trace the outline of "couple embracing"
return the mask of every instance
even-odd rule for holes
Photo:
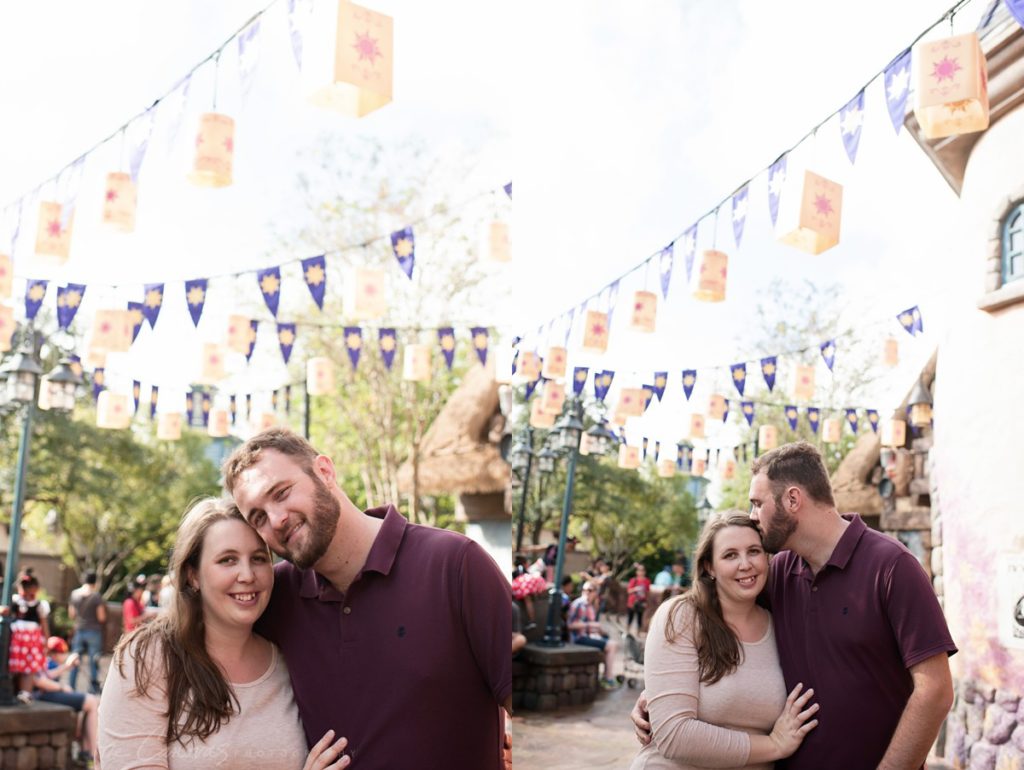
[[[814,446],[802,441],[775,449],[753,461],[749,514],[735,510],[713,516],[704,527],[694,559],[697,577],[689,593],[662,605],[651,622],[645,653],[646,689],[631,714],[642,747],[631,768],[785,768],[789,770],[916,770],[922,767],[954,698],[947,657],[957,652],[928,577],[915,557],[898,541],[868,528],[858,516],[839,515],[822,457]]]
[[[169,611],[125,637],[116,650],[100,704],[99,766],[104,770],[139,768],[260,768],[264,770],[335,770],[339,768],[500,768],[504,715],[511,698],[509,587],[494,561],[477,544],[455,533],[410,524],[391,506],[360,512],[338,486],[333,462],[291,431],[274,429],[255,436],[231,454],[224,466],[224,485],[230,499],[204,499],[193,505],[182,521],[170,563],[174,594]],[[285,559],[274,567],[271,552]]]

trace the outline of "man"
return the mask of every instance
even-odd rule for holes
[[[82,585],[70,594],[68,612],[74,624],[72,643],[72,651],[80,659],[87,654],[89,658],[89,694],[99,694],[100,688],[98,672],[99,658],[102,653],[103,628],[107,618],[106,605],[102,596],[96,591],[97,575],[95,571],[89,571],[84,576]],[[77,690],[77,682],[79,667],[75,666],[70,670],[69,683],[72,690]]]
[[[618,684],[613,676],[614,663],[618,648],[616,643],[608,638],[597,619],[598,589],[590,580],[583,584],[582,595],[571,603],[567,616],[566,627],[570,634],[570,641],[574,644],[596,648],[604,653],[604,676],[599,682],[604,689],[614,689]]]
[[[456,533],[409,524],[392,505],[360,512],[338,486],[333,462],[289,430],[273,429],[254,436],[231,455],[224,464],[224,484],[243,514],[284,561],[276,566],[272,599],[256,630],[282,648],[310,746],[330,728],[347,737],[354,766],[362,768],[502,768],[503,715],[499,707],[511,704],[511,589],[495,563],[476,543]]]
[[[838,514],[825,466],[817,449],[807,442],[799,442],[774,449],[754,461],[750,488],[751,518],[758,523],[768,551],[779,553],[772,561],[766,593],[772,609],[776,639],[787,690],[800,683],[813,688],[821,708],[818,728],[810,732],[795,754],[775,766],[789,770],[819,770],[823,768],[877,768],[884,770],[921,768],[954,699],[948,657],[957,652],[929,579],[915,557],[899,541],[867,528],[859,516]],[[639,731],[649,730],[640,707],[646,705],[639,701],[632,715]]]

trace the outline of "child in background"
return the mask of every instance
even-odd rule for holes
[[[37,597],[39,582],[30,569],[26,569],[18,580],[18,593],[13,596],[10,608],[11,624],[11,638],[8,665],[18,691],[17,698],[26,703],[31,700],[32,683],[34,676],[45,669],[45,640],[48,634],[47,620],[50,610],[48,602]]]

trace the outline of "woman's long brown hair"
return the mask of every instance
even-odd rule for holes
[[[698,543],[693,561],[696,566],[697,576],[688,592],[674,600],[670,608],[665,630],[666,640],[670,643],[686,630],[683,617],[685,604],[693,608],[700,680],[703,684],[713,684],[734,671],[742,661],[742,648],[734,632],[724,620],[715,582],[709,572],[713,560],[715,536],[724,528],[734,526],[751,528],[760,536],[758,528],[745,511],[729,510],[712,516],[705,525]]]
[[[149,688],[158,682],[165,686],[168,706],[165,743],[180,742],[184,747],[187,737],[204,740],[226,723],[239,707],[237,698],[221,670],[206,649],[201,596],[190,588],[189,573],[198,571],[205,536],[210,527],[220,521],[236,519],[249,526],[233,503],[215,498],[204,498],[193,504],[184,516],[178,532],[169,567],[175,591],[169,608],[151,621],[143,624],[121,640],[114,653],[114,662],[124,677],[124,655],[131,655],[135,670],[135,696],[145,697]]]

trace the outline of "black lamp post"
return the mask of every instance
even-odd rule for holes
[[[3,396],[6,403],[22,410],[23,416],[15,481],[9,544],[3,588],[0,598],[0,606],[9,607],[17,569],[26,476],[32,423],[41,376],[43,372],[35,350],[35,333],[30,323],[23,331],[19,349],[0,370],[5,377]],[[82,382],[81,377],[74,372],[68,360],[64,359],[44,378],[45,401],[52,410],[68,412],[73,408],[76,389]],[[9,652],[12,619],[8,615],[0,616],[0,706],[16,704],[9,667]]]
[[[697,508],[697,517],[699,528],[702,531],[707,521],[713,510],[713,506],[705,495],[702,501]]]
[[[582,403],[577,397],[559,422],[553,428],[557,449],[569,457],[566,487],[561,518],[558,547],[553,586],[550,590],[547,622],[544,637],[540,644],[555,647],[564,645],[556,624],[556,607],[559,602],[564,563],[568,524],[574,491],[574,480],[580,441],[584,428],[582,421]],[[610,445],[611,440],[606,431],[598,437],[592,430],[587,432],[593,442],[588,449],[591,455],[604,454],[599,449]]]
[[[528,496],[528,490],[529,480],[532,468],[533,453],[533,434],[534,430],[532,426],[526,425],[525,436],[520,438],[512,448],[510,452],[510,459],[513,472],[521,479],[521,497],[517,520],[516,544],[515,549],[516,553],[520,553],[522,549],[522,544],[525,522],[525,512]]]

